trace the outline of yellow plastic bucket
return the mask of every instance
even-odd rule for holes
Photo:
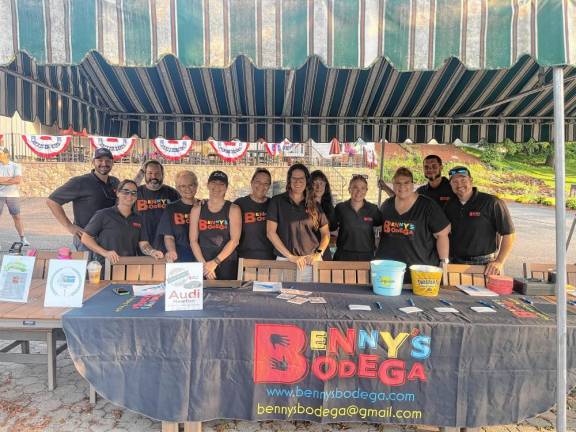
[[[410,267],[413,293],[420,296],[436,296],[439,294],[439,290],[443,274],[443,270],[439,267],[426,265],[412,265]]]

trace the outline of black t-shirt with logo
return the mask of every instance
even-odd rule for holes
[[[238,256],[242,258],[259,259],[263,259],[270,260],[275,258],[273,247],[266,234],[266,222],[268,207],[271,200],[267,198],[265,202],[260,203],[255,201],[249,196],[245,196],[237,199],[235,202],[240,208],[242,212],[242,231],[240,243],[238,249]]]
[[[443,208],[451,200],[456,199],[456,196],[453,191],[449,181],[446,177],[442,177],[441,183],[436,188],[432,188],[429,183],[419,187],[416,192],[427,197],[431,198],[438,204]]]
[[[369,254],[373,256],[375,249],[375,239],[373,227],[382,226],[382,215],[376,205],[365,201],[362,207],[357,212],[352,208],[351,201],[349,200],[338,204],[335,209],[335,216],[339,229],[338,231],[336,260],[344,252],[359,254]]]
[[[508,235],[514,233],[514,225],[507,207],[503,201],[492,195],[480,192],[473,188],[473,194],[466,204],[462,204],[457,198],[449,202],[444,210],[451,223],[450,246],[450,256],[463,258],[487,255],[496,252],[498,248],[497,234]]]
[[[286,192],[273,197],[268,208],[267,219],[278,223],[277,233],[284,245],[291,254],[299,256],[309,255],[315,252],[319,245],[318,233],[319,229],[315,229],[311,218],[306,211],[304,199],[297,206]],[[317,206],[320,218],[320,227],[328,224],[328,219],[318,204]],[[283,256],[280,252],[275,249],[274,252],[277,256]]]
[[[441,231],[449,225],[449,221],[440,207],[431,198],[419,195],[413,206],[408,211],[401,215],[395,210],[395,197],[391,197],[384,202],[381,208],[383,223],[379,246],[376,254],[376,258],[393,260],[404,262],[409,266],[415,264],[438,265],[439,261],[436,246],[436,241],[433,234]]]
[[[100,180],[92,169],[91,173],[80,176],[74,177],[51,193],[49,198],[55,202],[61,205],[72,202],[74,220],[74,224],[82,228],[86,226],[94,214],[99,210],[115,206],[116,202],[116,191],[119,181],[116,177],[109,176],[106,183]]]
[[[144,185],[140,185],[137,191],[136,211],[142,216],[144,227],[151,244],[155,249],[165,251],[163,239],[157,236],[157,229],[164,211],[168,204],[176,201],[180,199],[179,193],[171,187],[164,185],[157,191],[150,190]]]
[[[135,213],[131,213],[128,217],[123,216],[119,211],[117,206],[103,209],[96,212],[85,227],[85,232],[95,239],[100,246],[107,250],[114,250],[120,256],[136,256],[140,254],[138,242],[148,240],[143,229],[143,222],[141,216]],[[98,256],[98,260],[103,262],[105,258]]]
[[[168,204],[161,218],[157,231],[157,235],[161,237],[166,235],[173,236],[175,240],[178,262],[192,262],[196,261],[191,249],[189,237],[189,230],[190,212],[193,205],[183,203],[180,199],[174,203]]]

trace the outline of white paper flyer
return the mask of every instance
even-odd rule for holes
[[[203,263],[166,263],[166,270],[165,297],[165,311],[198,310],[203,310]]]
[[[35,257],[21,256],[5,255],[2,260],[2,265],[0,271],[0,301],[17,302],[26,303],[28,298],[30,286],[34,269]]]

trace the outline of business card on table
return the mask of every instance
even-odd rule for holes
[[[423,310],[419,308],[414,306],[407,306],[409,307],[403,307],[398,309],[403,312],[408,314],[420,312]]]
[[[284,300],[287,300],[292,299],[296,297],[297,296],[293,294],[289,294],[281,293],[276,298]]]
[[[317,304],[323,304],[327,303],[324,297],[309,297],[308,300],[310,303]]]
[[[497,311],[493,308],[484,306],[472,306],[471,309],[479,313],[494,313]]]
[[[436,307],[434,308],[437,312],[442,313],[459,313],[459,310],[456,309],[452,307]]]
[[[300,305],[305,303],[308,302],[308,298],[300,297],[295,297],[286,301],[289,303],[296,304]]]
[[[349,310],[356,310],[367,311],[371,311],[371,307],[368,305],[361,305],[355,304],[352,304],[348,305]]]
[[[282,283],[280,282],[268,282],[254,281],[253,284],[253,291],[256,292],[281,292],[282,288]]]
[[[312,292],[310,291],[305,291],[296,289],[282,288],[281,291],[284,294],[292,294],[298,296],[307,296],[312,294]]]

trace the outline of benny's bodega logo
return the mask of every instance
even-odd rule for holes
[[[302,380],[308,373],[308,367],[315,377],[323,381],[327,381],[336,378],[350,378],[356,376],[360,378],[378,379],[384,384],[390,386],[402,386],[408,381],[418,380],[426,382],[427,378],[423,363],[419,361],[428,358],[431,352],[431,338],[420,334],[416,328],[412,333],[402,332],[394,335],[387,331],[347,329],[346,334],[337,328],[330,328],[326,331],[314,330],[310,332],[309,339],[303,329],[294,325],[268,324],[255,324],[254,383],[276,383],[293,384]],[[357,350],[378,350],[383,348],[387,351],[385,360],[378,354],[357,354]],[[314,355],[310,362],[304,353],[308,345],[312,351],[326,351],[325,355]],[[410,362],[398,358],[400,348],[407,354],[416,361]]]

